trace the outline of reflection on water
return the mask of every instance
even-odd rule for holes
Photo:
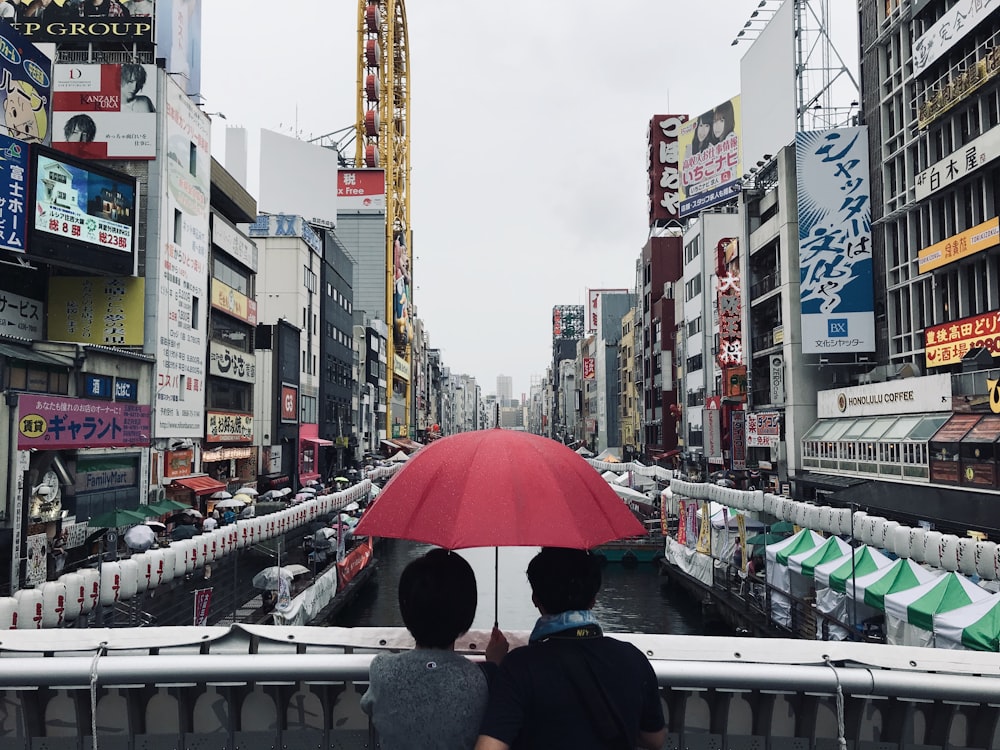
[[[631,568],[610,564],[604,568],[603,585],[594,610],[606,631],[681,634],[699,634],[702,628],[700,606],[677,590],[661,590],[662,581],[655,565],[647,564]],[[525,569],[538,548],[504,548],[497,551],[492,548],[460,550],[476,572],[479,600],[473,629],[488,629],[493,625],[495,604],[495,578],[499,578],[498,617],[501,628],[511,630],[531,630],[539,613],[532,605]],[[428,549],[428,545],[398,540],[383,540],[377,548],[378,571],[364,592],[330,624],[341,626],[403,626],[398,610],[396,586],[403,567]],[[495,555],[499,560],[499,568],[494,568]]]

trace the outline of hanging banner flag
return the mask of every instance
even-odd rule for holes
[[[277,601],[276,599],[275,609],[282,612],[286,611],[291,607],[290,577],[279,574],[278,579]]]
[[[209,615],[212,592],[212,588],[207,588],[194,591],[194,608],[193,625],[198,626],[207,626],[209,623]]]
[[[703,502],[701,506],[701,510],[702,516],[698,536],[696,551],[705,554],[710,554],[711,550],[711,523],[709,503]]]
[[[679,523],[678,521],[677,540],[680,545],[686,545],[687,539],[687,501],[683,500],[678,500],[678,515]]]
[[[737,515],[738,535],[738,542],[741,552],[741,558],[740,571],[745,573],[748,564],[746,538],[746,519],[744,514],[741,513]]]

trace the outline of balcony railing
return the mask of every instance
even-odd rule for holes
[[[136,750],[151,748],[375,748],[378,739],[359,703],[375,653],[412,648],[412,640],[402,628],[236,627],[7,632],[0,653],[0,684],[9,721],[0,725],[3,748],[65,750],[94,747]],[[668,747],[872,748],[945,747],[956,750],[997,746],[1000,688],[995,656],[977,652],[890,646],[852,642],[632,634],[613,635],[640,647],[652,664],[667,711]],[[459,649],[474,661],[480,660],[490,632],[473,630],[463,638]],[[508,632],[512,648],[526,643],[528,632]]]

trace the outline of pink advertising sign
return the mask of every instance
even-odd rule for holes
[[[19,414],[17,448],[22,451],[37,448],[45,450],[150,445],[150,406],[108,401],[91,400],[60,396],[23,394],[19,396]]]

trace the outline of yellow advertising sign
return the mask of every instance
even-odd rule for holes
[[[212,279],[211,294],[211,302],[212,306],[252,325],[257,325],[257,308],[256,301],[237,291],[216,279]]]
[[[142,346],[144,336],[144,279],[129,277],[51,277],[49,283],[48,336],[50,340],[109,346]]]
[[[1000,352],[1000,309],[990,312],[931,327],[925,328],[925,364],[928,369],[936,367],[950,365],[960,361],[965,354],[973,347],[984,347],[995,356]]]
[[[918,253],[918,272],[923,273],[936,269],[1000,244],[1000,219],[996,217],[926,248]]]

